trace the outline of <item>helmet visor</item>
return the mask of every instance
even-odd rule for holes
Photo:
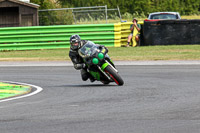
[[[74,46],[78,46],[80,44],[77,42],[72,42],[73,47]]]
[[[78,49],[79,45],[79,44],[78,40],[72,40],[71,43],[72,48],[74,49]]]

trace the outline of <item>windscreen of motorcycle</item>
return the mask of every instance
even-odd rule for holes
[[[88,41],[86,44],[81,47],[78,51],[80,56],[84,58],[86,58],[90,57],[96,53],[97,50],[98,52],[97,45],[91,41]]]

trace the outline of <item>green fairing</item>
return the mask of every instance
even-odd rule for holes
[[[98,80],[100,80],[100,76],[99,72],[90,71],[89,73]]]
[[[109,65],[108,63],[104,63],[101,67],[102,71],[103,70]]]
[[[100,80],[100,73],[99,72],[89,71],[90,74],[98,80]],[[104,70],[109,64],[108,63],[104,63],[101,67],[102,70],[104,71]]]

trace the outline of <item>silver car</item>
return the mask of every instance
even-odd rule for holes
[[[180,14],[177,12],[153,12],[155,13],[150,13],[148,17],[148,20],[155,20],[156,19],[161,20],[165,20],[168,19],[166,20],[171,19],[181,19]]]

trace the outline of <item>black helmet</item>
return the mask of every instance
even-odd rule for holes
[[[76,50],[80,48],[81,46],[81,39],[79,35],[73,35],[70,37],[70,41],[71,49]]]

